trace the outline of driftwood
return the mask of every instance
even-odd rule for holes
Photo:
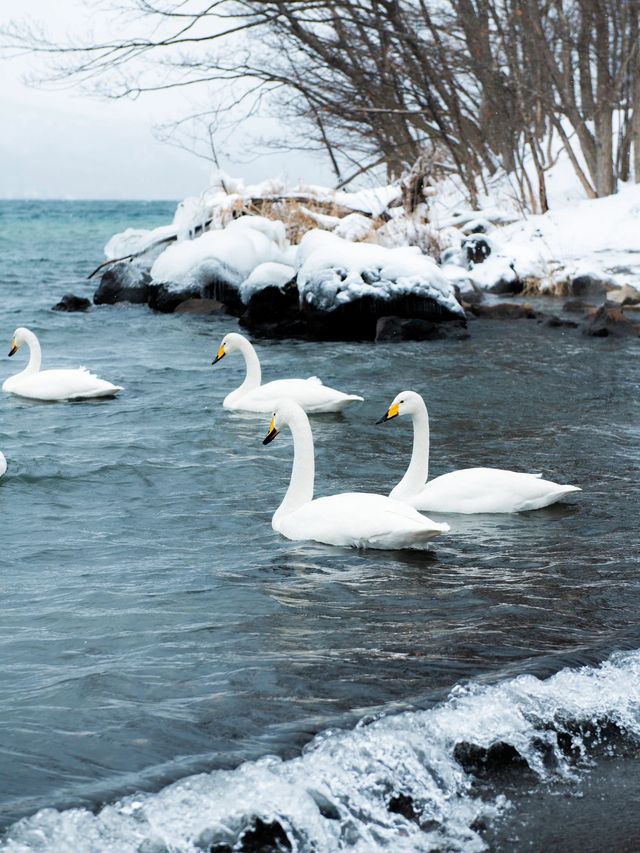
[[[242,198],[243,209],[252,208],[259,211],[263,203],[271,204],[280,202],[307,203],[313,202],[318,205],[325,205],[341,213],[341,217],[353,213],[358,213],[371,219],[380,218],[386,221],[390,218],[385,209],[378,214],[363,210],[347,207],[329,199],[320,199],[312,194],[300,193],[296,194],[271,195],[248,198]],[[177,240],[178,236],[177,232],[147,245],[142,249],[124,256],[107,260],[103,262],[90,273],[87,278],[91,279],[98,272],[109,265],[124,261],[130,261],[165,243],[169,244]],[[194,236],[204,233],[213,221],[213,217],[193,229]]]

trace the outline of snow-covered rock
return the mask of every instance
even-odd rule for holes
[[[240,287],[240,295],[243,303],[247,304],[255,293],[268,287],[272,287],[282,288],[296,276],[296,270],[292,265],[276,262],[265,262],[256,267]]]
[[[339,237],[347,240],[356,242],[362,240],[372,233],[373,228],[371,219],[359,213],[352,213],[342,218],[332,231]]]
[[[526,218],[481,236],[491,242],[492,254],[482,263],[473,264],[466,273],[461,270],[459,276],[468,275],[478,287],[487,290],[499,290],[501,284],[529,279],[538,281],[542,291],[564,288],[574,293],[572,282],[589,281],[600,282],[599,291],[630,284],[640,287],[640,184],[632,184],[622,188],[617,194],[599,199],[574,201],[562,208]],[[465,213],[459,220],[469,221]],[[445,220],[450,225],[452,216]]]
[[[257,266],[268,261],[280,261],[282,257],[284,230],[282,223],[269,221],[261,217],[251,217],[247,216],[231,222],[226,228],[207,232],[192,240],[177,242],[169,246],[156,260],[151,269],[151,276],[154,282],[165,285],[169,290],[199,289],[204,293],[205,288],[218,280],[237,290]]]
[[[301,302],[319,311],[331,311],[341,305],[368,297],[381,301],[390,301],[397,297],[411,295],[417,298],[429,298],[450,315],[465,316],[455,297],[453,288],[432,259],[422,254],[417,247],[402,247],[390,249],[375,244],[350,242],[327,232],[313,230],[304,236],[298,248],[298,286]]]

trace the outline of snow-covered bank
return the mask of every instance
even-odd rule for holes
[[[379,319],[390,316],[429,322],[464,321],[466,303],[478,303],[483,293],[572,295],[603,302],[606,292],[627,286],[625,302],[635,302],[634,290],[640,291],[640,184],[626,185],[614,196],[593,200],[571,198],[544,215],[519,216],[498,193],[479,210],[470,210],[444,186],[409,215],[401,205],[401,186],[387,186],[350,194],[319,187],[288,187],[272,181],[251,187],[223,176],[199,198],[187,199],[179,205],[172,224],[150,231],[129,229],[111,239],[104,250],[109,260],[125,258],[125,265],[115,266],[107,280],[108,298],[98,289],[95,302],[145,301],[158,310],[173,311],[185,299],[216,299],[237,315],[244,315],[248,329],[268,334],[374,338]],[[146,290],[135,291],[135,275]]]

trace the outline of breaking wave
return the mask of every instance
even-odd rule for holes
[[[526,674],[489,687],[475,684],[455,687],[446,702],[425,711],[407,712],[363,722],[350,731],[330,730],[318,735],[297,758],[285,761],[269,756],[228,771],[216,771],[184,778],[157,793],[129,796],[94,813],[84,809],[45,809],[12,825],[0,844],[1,851],[52,851],[142,853],[261,851],[425,851],[439,849],[472,851],[485,849],[479,827],[509,807],[497,784],[490,799],[481,795],[475,777],[510,763],[525,765],[541,780],[577,777],[581,767],[613,731],[624,738],[640,738],[640,651],[616,653],[599,666],[562,670],[544,681]]]

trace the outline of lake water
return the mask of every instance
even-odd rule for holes
[[[95,284],[86,281],[110,235],[126,227],[154,227],[172,216],[173,203],[1,202],[0,215],[0,382],[24,365],[25,353],[4,359],[15,326],[26,325],[40,336],[46,366],[85,366],[126,389],[117,400],[42,405],[2,395],[0,442],[10,466],[0,485],[0,828],[0,850],[161,852],[229,849],[256,818],[287,834],[279,849],[330,851],[481,849],[544,849],[535,822],[563,797],[579,800],[588,785],[637,773],[635,746],[640,727],[640,596],[638,508],[640,448],[638,341],[595,340],[528,321],[472,323],[470,340],[388,345],[259,341],[264,377],[317,374],[332,385],[367,398],[345,414],[314,418],[318,495],[350,490],[388,492],[404,472],[412,446],[409,420],[374,425],[398,391],[409,388],[425,393],[432,424],[432,477],[455,468],[484,464],[533,471],[585,489],[559,505],[526,515],[447,517],[452,529],[423,552],[361,552],[282,540],[269,525],[288,483],[292,448],[288,433],[263,448],[269,417],[224,412],[221,400],[244,376],[239,355],[210,366],[222,334],[238,327],[233,318],[156,315],[141,307],[103,307],[81,315],[50,311],[65,291],[90,296]],[[460,756],[463,742],[487,747],[496,741],[514,745],[536,771],[532,777],[487,769],[478,775]],[[596,824],[621,816],[594,794]],[[575,832],[558,819],[558,844],[568,850]]]

